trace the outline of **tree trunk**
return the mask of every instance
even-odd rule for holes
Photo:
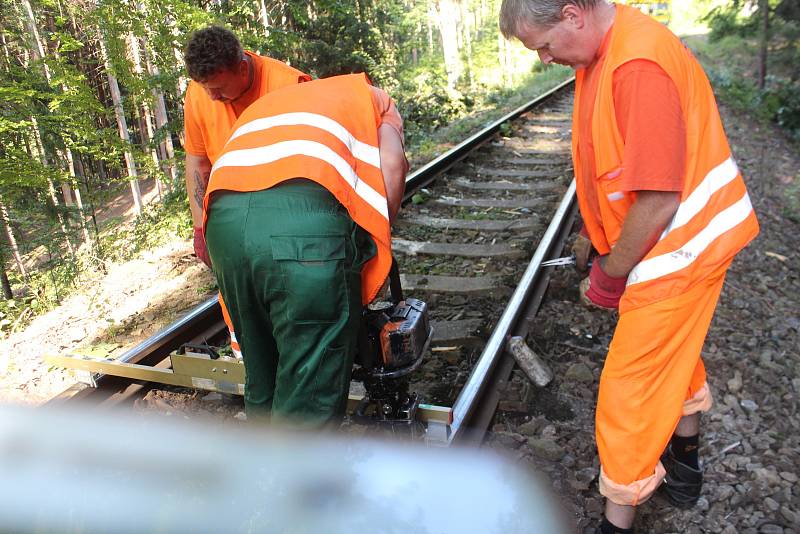
[[[765,88],[767,71],[768,44],[769,38],[769,4],[768,0],[759,0],[759,9],[761,13],[762,21],[761,28],[759,52],[759,75],[758,79],[759,83],[759,88],[763,90]]]
[[[21,256],[16,238],[15,237],[7,209],[0,198],[0,217],[2,218],[8,243],[10,247],[18,269],[23,277],[27,280],[28,274]]]
[[[11,285],[5,266],[5,259],[0,252],[0,282],[2,286],[3,297],[7,300],[13,300],[13,293]]]
[[[459,35],[459,26],[458,22],[459,16],[459,10],[456,0],[438,0],[437,23],[440,31],[445,69],[447,74],[447,85],[449,90],[454,90],[463,72],[464,67],[461,59],[458,45]]]
[[[130,136],[125,118],[121,95],[116,77],[112,74],[110,61],[108,55],[105,45],[103,36],[99,35],[99,41],[100,49],[103,61],[105,66],[108,83],[112,98],[119,134],[126,146],[131,144]],[[142,212],[142,202],[136,167],[131,150],[126,150],[124,155],[133,199],[136,213],[139,216]]]
[[[73,178],[75,185],[73,191],[76,204],[80,214],[81,226],[85,244],[91,247],[91,239],[88,230],[85,212],[79,187],[78,174],[76,170],[75,160],[71,151],[67,149],[66,156],[70,174]],[[83,169],[81,167],[81,174],[83,173]]]
[[[22,0],[26,12],[29,29],[34,38],[35,46],[34,53],[38,55],[37,59],[41,59],[43,62],[43,66],[47,80],[50,81],[50,76],[49,69],[44,61],[45,54],[43,45],[33,13],[31,5],[29,0]]]
[[[264,0],[257,0],[259,19],[263,27],[265,37],[269,37],[270,31],[269,21],[267,8]]]
[[[154,138],[154,129],[150,106],[146,100],[142,102],[142,113],[145,125],[143,136],[143,144],[147,147],[153,161],[155,170],[160,168],[160,161],[155,147]],[[142,64],[140,48],[138,40],[130,31],[127,40],[130,53],[133,60],[134,71],[138,77],[144,77],[144,70]],[[160,177],[156,175],[155,180],[159,201],[162,197],[162,186]]]
[[[171,34],[175,37],[176,41],[180,38],[180,33],[177,27],[176,21],[171,16],[167,16],[164,20],[165,24],[170,28]],[[185,93],[188,85],[188,81],[186,77],[182,75],[180,75],[177,83],[178,97],[182,97]],[[182,53],[178,45],[174,44],[172,48],[176,61],[176,63],[179,67],[179,72],[183,72],[182,67],[184,62]]]
[[[162,154],[162,168],[168,180],[167,185],[168,190],[171,191],[177,179],[177,173],[172,135],[168,128],[168,116],[164,96],[162,92],[154,87],[153,92],[155,103],[155,112],[156,128],[163,139],[159,144]],[[160,75],[160,69],[154,64],[148,51],[148,43],[145,38],[143,52],[149,75],[156,77]]]
[[[77,181],[73,164],[73,156],[71,150],[65,143],[65,150],[56,149],[57,155],[61,161],[66,161],[67,166],[72,183],[61,182],[61,188],[65,205],[69,207],[77,204],[82,229],[83,229],[84,240],[88,245],[90,242],[89,235],[86,229],[86,223],[79,190],[77,189]],[[43,59],[45,51],[43,43],[39,35],[29,0],[24,0],[24,2],[29,21],[29,25],[34,36],[35,40],[37,54]],[[44,74],[49,84],[52,83],[51,73],[46,63],[43,62]],[[56,60],[61,60],[56,48],[54,52]],[[62,83],[60,85],[63,92],[67,90],[66,86]],[[75,197],[75,201],[73,201],[73,193]],[[76,187],[73,191],[73,184]],[[72,251],[70,242],[70,250]],[[44,148],[42,150],[44,154]]]
[[[50,176],[47,176],[48,191],[49,197],[53,205],[67,248],[74,258],[75,252],[75,248],[71,242],[65,221],[63,216],[59,209],[60,204],[57,197],[55,186]],[[34,116],[31,117],[33,140],[30,148],[34,157],[37,157],[44,167],[50,167],[49,162],[39,129],[38,122]]]
[[[475,80],[474,79],[474,71],[472,61],[472,32],[475,27],[474,22],[474,18],[469,8],[469,2],[463,1],[461,3],[461,15],[463,35],[462,40],[466,58],[466,65],[470,88],[474,89]]]
[[[153,87],[152,92],[155,104],[154,116],[156,133],[154,137],[163,139],[158,144],[161,159],[161,168],[167,178],[167,189],[171,192],[177,179],[177,171],[172,136],[172,132],[168,130],[168,116],[163,90]],[[153,60],[153,56],[150,51],[152,30],[147,22],[148,10],[147,5],[141,1],[136,1],[136,9],[143,15],[144,25],[144,34],[142,38],[142,52],[147,72],[152,77],[160,77],[160,70]],[[180,57],[176,55],[176,59],[180,61]],[[179,82],[179,91],[181,91]]]

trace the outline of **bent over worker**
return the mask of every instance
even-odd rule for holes
[[[402,121],[389,95],[369,84],[364,74],[356,74],[313,81],[269,93],[248,108],[236,122],[233,133],[213,167],[204,200],[205,234],[214,271],[243,352],[246,375],[245,400],[248,419],[270,415],[314,426],[337,420],[345,411],[362,307],[374,298],[387,277],[391,264],[390,222],[400,208],[408,165],[404,154]]]
[[[600,257],[593,263],[589,276],[580,283],[581,299],[594,306],[619,310],[619,319],[602,372],[596,414],[596,438],[601,463],[600,490],[607,500],[600,532],[631,532],[636,506],[649,498],[663,480],[666,494],[677,505],[690,506],[699,498],[702,476],[697,457],[700,412],[710,409],[711,398],[700,353],[727,270],[733,258],[758,232],[758,226],[742,177],[733,161],[709,82],[689,50],[666,27],[634,9],[597,0],[503,0],[500,24],[505,37],[515,36],[545,63],[566,64],[576,69],[572,143],[578,202],[588,238]],[[585,255],[590,250],[585,241],[575,248]]]
[[[263,95],[280,88],[311,80],[310,76],[279,61],[244,50],[234,33],[223,27],[209,26],[192,34],[186,46],[184,57],[188,74],[192,80],[187,87],[184,106],[186,166],[186,186],[194,228],[193,243],[197,258],[210,267],[210,261],[202,230],[202,206],[211,168],[229,137],[232,126],[245,109]],[[232,347],[237,356],[241,355],[225,304],[221,298],[220,303],[224,319],[231,333]]]

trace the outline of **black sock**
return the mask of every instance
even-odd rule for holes
[[[600,532],[603,534],[633,534],[633,527],[624,529],[616,526],[612,523],[605,517],[603,517],[603,520],[600,526]]]
[[[695,469],[699,469],[698,457],[699,439],[699,435],[685,437],[674,435],[671,439],[671,449],[675,459],[684,464]]]

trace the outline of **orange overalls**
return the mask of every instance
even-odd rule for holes
[[[601,378],[596,417],[597,444],[601,462],[600,492],[617,504],[635,505],[646,500],[665,477],[659,459],[681,417],[709,409],[711,399],[700,354],[727,268],[735,254],[758,234],[758,226],[744,183],[731,155],[708,79],[688,49],[664,26],[630,7],[617,4],[615,20],[595,95],[591,126],[596,166],[595,176],[583,176],[577,134],[581,130],[579,105],[583,86],[583,70],[577,70],[575,106],[573,118],[573,153],[580,210],[593,245],[600,254],[608,254],[619,237],[627,213],[637,194],[620,189],[625,145],[615,118],[612,81],[616,68],[637,58],[652,61],[663,69],[677,87],[686,129],[686,162],[680,206],[659,240],[629,275],[626,290],[620,302],[619,320]],[[597,208],[582,193],[588,186],[597,196]]]
[[[191,81],[187,88],[184,105],[185,133],[184,148],[189,154],[206,156],[213,165],[230,136],[233,126],[242,110],[238,109],[235,103],[211,100],[207,93],[197,82]],[[253,83],[258,89],[258,96],[262,96],[278,89],[311,80],[310,76],[280,61],[245,51],[251,60],[254,71]],[[219,299],[223,318],[230,332],[232,351],[236,357],[241,358],[241,352],[228,311],[220,294]]]

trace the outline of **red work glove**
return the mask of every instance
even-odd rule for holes
[[[205,239],[202,228],[194,227],[194,233],[193,242],[195,254],[199,260],[211,268],[211,261],[209,256]]]
[[[620,299],[625,290],[627,277],[613,278],[607,275],[603,270],[601,266],[601,261],[597,260],[592,263],[592,265],[589,276],[581,281],[580,288],[580,297],[582,302],[589,307],[595,307],[605,309],[618,309]]]

